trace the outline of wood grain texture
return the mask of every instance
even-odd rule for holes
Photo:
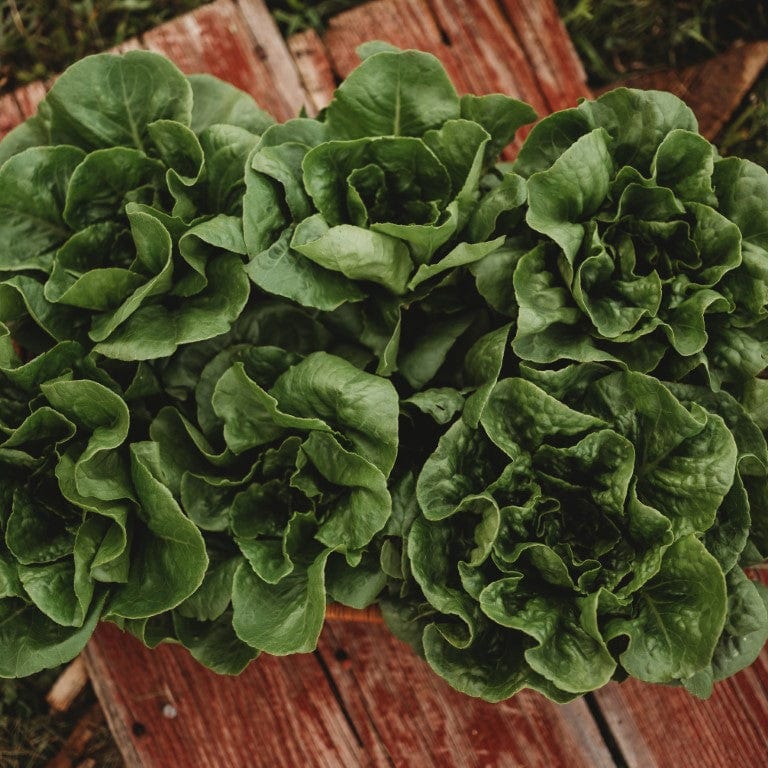
[[[425,0],[375,0],[337,15],[329,20],[323,39],[332,69],[338,79],[343,79],[360,63],[355,49],[362,43],[371,39],[382,40],[402,48],[414,48],[432,53],[438,57],[451,75],[455,75],[456,65],[449,48],[442,40],[440,30]]]
[[[550,111],[537,82],[536,77],[523,49],[520,45],[517,31],[511,29],[498,3],[493,0],[480,0],[476,3],[463,0],[430,0],[431,7],[444,36],[448,39],[455,64],[452,75],[460,92],[482,93],[499,92],[527,101],[541,117]]]
[[[296,117],[306,101],[297,68],[271,14],[262,0],[237,0],[241,22],[248,31],[256,53],[263,62],[268,73],[268,81],[260,87],[273,88],[275,95],[282,103],[281,109],[272,113],[280,120]]]
[[[698,118],[700,132],[710,140],[714,140],[735,112],[761,72],[768,64],[768,41],[759,41],[735,46],[728,51],[699,64],[680,69],[658,71],[632,75],[599,90],[603,92],[622,85],[638,88],[668,90],[683,99],[691,108]]]
[[[306,94],[306,104],[307,113],[313,116],[330,102],[337,83],[324,45],[318,34],[313,29],[292,35],[288,40],[288,46],[300,76],[302,87]]]
[[[225,80],[252,95],[262,107],[279,120],[289,119],[297,113],[296,103],[303,103],[303,95],[299,89],[298,95],[288,84],[276,88],[275,65],[272,50],[279,50],[279,46],[264,47],[255,43],[240,9],[230,0],[218,0],[158,27],[142,36],[144,47],[167,56],[186,74],[206,72]],[[250,0],[249,8],[262,4]],[[280,39],[285,56],[289,57],[287,49]],[[269,35],[268,31],[262,31],[262,36]]]
[[[584,702],[578,701],[560,708],[534,692],[525,692],[508,701],[494,705],[458,693],[437,676],[405,645],[392,636],[384,626],[334,622],[326,625],[320,640],[319,651],[337,686],[340,696],[363,743],[371,755],[379,755],[382,749],[394,767],[433,766],[439,768],[487,768],[506,766],[533,768],[607,768],[615,765]]]
[[[41,81],[36,81],[16,90],[14,95],[23,119],[25,119],[35,113],[40,102],[45,98],[47,91],[46,84]]]
[[[496,706],[454,692],[381,625],[336,622],[325,626],[317,653],[284,658],[261,656],[238,678],[220,677],[200,667],[180,646],[164,646],[151,651],[110,625],[101,625],[84,653],[91,678],[128,768],[173,768],[180,766],[215,768],[270,768],[370,766],[376,768],[419,766],[441,768],[489,768],[515,766],[530,768],[612,768],[613,763],[583,702],[557,707],[536,694],[524,694]],[[177,716],[169,718],[162,713],[170,703]]]
[[[610,684],[595,695],[603,714],[630,768],[668,768],[672,754],[675,768],[719,768],[723,766],[765,766],[768,762],[768,652],[764,651],[753,666],[730,679],[717,684],[713,695],[708,701],[699,701],[683,690],[652,686],[632,680],[621,684]]]
[[[532,70],[550,112],[576,105],[579,98],[590,96],[586,74],[569,36],[553,2],[532,2],[528,0],[500,0],[504,11],[525,55],[529,66]]]
[[[0,139],[4,136],[20,123],[24,118],[23,114],[21,111],[13,93],[9,93],[0,97]]]
[[[101,624],[85,651],[89,673],[128,768],[298,768],[336,768],[340,766],[365,766],[371,764],[339,704],[332,687],[316,655],[296,655],[288,659],[262,656],[237,678],[221,677],[203,668],[180,646],[163,646],[151,651],[113,626]],[[175,712],[175,717],[166,717],[169,703]]]

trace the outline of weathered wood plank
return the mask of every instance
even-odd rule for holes
[[[279,120],[284,120],[296,115],[296,103],[303,103],[303,93],[276,79],[271,51],[278,48],[255,45],[241,11],[231,0],[218,0],[158,27],[143,35],[143,43],[148,49],[165,54],[186,74],[207,72],[231,83],[252,95],[262,107]],[[250,0],[247,6],[251,9],[262,3]],[[284,44],[280,41],[286,57],[290,57]],[[262,40],[271,33],[262,30]]]
[[[700,132],[710,140],[714,140],[739,106],[761,72],[768,64],[768,41],[759,41],[735,46],[728,51],[699,64],[680,69],[651,72],[632,75],[599,90],[603,92],[622,85],[637,88],[667,90],[682,98],[691,108],[698,118]]]
[[[531,104],[538,114],[543,116],[550,111],[547,103],[539,87],[531,64],[519,42],[518,33],[511,29],[498,3],[493,0],[481,0],[477,3],[464,0],[430,0],[430,4],[443,36],[448,39],[455,62],[455,75],[459,91],[478,93],[499,92],[519,98]]]
[[[603,716],[630,768],[714,768],[725,766],[762,766],[768,763],[768,646],[754,664],[732,678],[715,685],[713,696],[708,701],[699,701],[681,689],[649,685],[633,680],[620,684],[609,684],[595,695]],[[768,569],[752,571],[752,576],[768,584]]]
[[[315,115],[330,102],[337,83],[324,46],[322,40],[313,29],[292,35],[288,40],[288,46],[300,76],[303,89],[306,93],[306,108],[309,115]]]
[[[364,744],[372,755],[383,749],[395,766],[434,766],[438,768],[473,768],[483,766],[524,766],[528,768],[612,768],[614,763],[584,702],[578,701],[560,708],[536,693],[526,692],[508,701],[493,705],[456,692],[437,676],[406,646],[392,636],[384,626],[334,622],[327,624],[321,637],[319,650],[337,686],[342,700]]]
[[[35,113],[40,102],[45,98],[47,91],[46,85],[41,81],[37,81],[17,89],[13,94],[15,98],[22,115],[23,120]]]
[[[622,684],[611,684],[595,695],[602,712],[630,768],[666,768],[672,764],[677,768],[718,768],[725,765],[743,766],[765,765],[768,752],[768,653],[764,653],[754,665],[733,678],[716,685],[712,698],[706,701],[696,700],[683,690],[658,688],[632,680]]]
[[[401,48],[414,48],[430,52],[437,56],[450,71],[456,67],[448,46],[441,39],[440,30],[425,0],[375,0],[339,14],[329,21],[323,39],[332,69],[339,79],[346,77],[360,62],[355,50],[362,42],[374,39],[389,42]]]
[[[509,19],[509,23],[520,42],[550,111],[574,106],[580,97],[590,97],[586,74],[553,1],[531,2],[527,0],[500,0]]]
[[[84,652],[93,684],[128,768],[177,768],[181,766],[204,766],[208,768],[284,768],[335,768],[339,766],[368,766],[371,762],[358,741],[316,656],[309,654],[284,659],[264,656],[252,664],[239,678],[221,677],[201,667],[179,646],[162,646],[152,651],[111,625],[101,625]]]
[[[277,92],[284,105],[280,113],[272,113],[279,119],[288,119],[296,116],[306,101],[297,69],[293,60],[272,16],[262,0],[236,0],[240,13],[240,19],[249,32],[256,53],[263,62],[269,75],[270,84]]]
[[[12,92],[0,97],[0,139],[21,122],[23,121],[24,116]]]

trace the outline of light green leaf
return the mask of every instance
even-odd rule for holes
[[[603,129],[596,129],[578,140],[560,155],[549,169],[532,175],[528,181],[529,208],[525,219],[533,229],[553,239],[563,250],[569,262],[573,263],[584,238],[584,222],[595,214],[606,197],[614,170],[614,161],[608,149],[609,137]]]
[[[144,151],[148,146],[147,125],[158,119],[174,120],[189,126],[192,106],[192,90],[185,76],[165,57],[146,51],[130,51],[124,55],[100,54],[89,56],[69,67],[53,86],[46,99],[49,109],[51,144],[70,144],[88,150],[117,146],[132,147]]]
[[[81,150],[70,146],[33,147],[9,159],[0,169],[0,270],[49,270],[55,249],[69,237],[70,231],[63,218],[67,188],[74,171],[85,155]]]
[[[325,113],[325,120],[333,135],[347,140],[366,136],[421,136],[427,129],[439,127],[444,121],[460,117],[460,102],[455,90],[438,60],[433,55],[415,51],[393,52],[383,51],[368,57],[348,76],[337,90]]]
[[[659,572],[635,597],[636,616],[628,619],[615,619],[607,623],[605,637],[609,640],[620,635],[628,635],[630,647],[619,656],[622,665],[629,674],[643,681],[666,683],[689,678],[710,664],[726,618],[726,591],[725,578],[716,561],[692,534],[678,540],[666,552]]]
[[[284,411],[299,417],[321,419],[348,439],[357,452],[388,476],[394,464],[398,445],[398,420],[399,404],[397,392],[389,381],[364,372],[342,359],[323,352],[317,352],[309,356],[280,377],[270,392]]]
[[[323,268],[337,272],[352,280],[366,280],[382,285],[397,294],[404,293],[413,265],[406,245],[395,239],[383,234],[359,227],[343,224],[329,228],[321,216],[316,215],[301,222],[295,230],[290,247]]]
[[[274,123],[274,119],[259,107],[251,96],[230,84],[208,74],[194,74],[187,77],[192,89],[193,100],[190,127],[198,135],[205,129],[215,124],[223,124],[240,127],[254,134],[261,134]]]
[[[128,582],[116,590],[108,606],[107,616],[137,619],[153,616],[175,607],[193,594],[201,586],[208,564],[208,558],[202,536],[194,524],[186,518],[169,491],[157,478],[151,468],[159,462],[159,451],[156,443],[145,442],[131,444],[131,465],[133,481],[139,503],[138,513],[142,524],[135,527],[131,547],[131,563]]]

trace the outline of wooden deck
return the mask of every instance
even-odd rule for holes
[[[610,685],[598,694],[559,708],[535,693],[527,693],[493,706],[455,693],[380,625],[337,622],[325,626],[317,652],[285,659],[262,656],[239,678],[221,678],[201,668],[179,647],[163,647],[150,651],[109,625],[99,627],[85,654],[92,681],[129,768],[355,768],[362,766],[577,768],[628,766],[635,768],[712,768],[768,765],[768,652],[754,666],[718,688],[711,701],[699,702],[679,690],[633,684]],[[509,93],[530,102],[541,115],[573,104],[588,92],[584,74],[551,0],[379,0],[335,17],[322,38],[310,31],[283,42],[261,0],[219,0],[122,46],[147,48],[165,53],[187,72],[208,71],[246,90],[279,120],[293,116],[303,106],[313,115],[328,102],[336,82],[356,65],[354,46],[372,37],[433,52],[442,60],[460,91]],[[46,89],[36,83],[0,100],[0,136],[33,111]]]

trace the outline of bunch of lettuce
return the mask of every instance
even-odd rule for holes
[[[528,686],[560,702],[629,676],[650,682],[683,685],[698,696],[708,696],[713,683],[751,664],[768,638],[768,591],[742,570],[768,556],[768,498],[764,369],[768,352],[768,173],[740,159],[723,159],[699,133],[691,110],[670,94],[620,89],[542,120],[531,132],[512,166],[501,166],[482,180],[486,191],[467,223],[466,237],[476,243],[502,235],[504,244],[470,266],[480,295],[512,329],[512,341],[489,397],[487,385],[465,402],[460,418],[452,419],[431,455],[414,468],[418,478],[404,479],[398,524],[388,528],[381,560],[394,582],[384,605],[389,626],[425,656],[431,667],[459,690],[497,702]]]
[[[106,54],[89,57],[72,66],[56,81],[35,116],[6,136],[0,146],[0,320],[14,325],[14,337],[30,353],[37,354],[53,341],[74,340],[112,359],[135,360],[168,356],[177,346],[224,333],[245,306],[249,291],[241,266],[243,250],[241,216],[245,158],[272,120],[247,95],[210,76],[186,77],[162,56],[136,50],[122,57]]]
[[[696,119],[688,107],[673,95],[661,92],[619,89],[543,119],[531,132],[510,171],[497,180],[475,215],[476,236],[507,234],[507,245],[475,268],[478,288],[494,308],[517,319],[513,350],[520,359],[545,367],[569,361],[601,361],[652,374],[663,380],[684,380],[716,390],[723,386],[736,390],[764,370],[768,353],[768,209],[768,175],[764,169],[744,159],[719,157],[715,148],[698,133]],[[516,209],[513,226],[504,221]],[[522,191],[516,200],[509,192],[515,189]]]
[[[24,364],[18,359],[5,326],[0,326],[0,527],[0,675],[17,678],[66,661],[81,650],[100,618],[117,621],[138,620],[169,610],[194,593],[201,584],[208,562],[202,535],[174,501],[156,475],[155,447],[148,443],[130,443],[131,416],[113,381],[95,367],[76,342],[62,342]]]
[[[610,373],[597,366],[576,366],[553,373],[525,371],[523,376],[501,379],[493,388],[478,420],[456,419],[425,463],[412,490],[419,510],[407,535],[407,551],[416,591],[386,604],[391,626],[418,646],[434,669],[457,689],[497,702],[528,686],[560,702],[629,675],[648,682],[682,684],[699,695],[708,695],[713,683],[753,662],[768,636],[768,590],[746,578],[741,566],[760,558],[768,546],[767,510],[768,454],[765,437],[733,397],[687,386],[667,387],[651,376],[629,372]]]
[[[768,287],[768,175],[745,161],[719,159],[682,103],[665,94],[620,90],[545,119],[534,128],[512,167],[497,165],[501,150],[534,115],[529,106],[503,95],[459,96],[434,56],[372,43],[322,115],[276,124],[246,95],[208,76],[185,77],[168,61],[147,52],[89,57],[61,76],[35,115],[0,144],[0,675],[20,676],[73,657],[101,619],[114,622],[149,644],[175,641],[216,672],[238,673],[261,652],[286,655],[314,649],[330,602],[360,608],[381,602],[388,625],[458,690],[496,701],[529,686],[560,702],[625,677],[685,686],[699,696],[753,660],[768,636],[767,595],[742,570],[768,555],[768,459],[765,367]]]
[[[470,243],[463,232],[482,192],[482,180],[521,125],[532,122],[536,115],[528,105],[500,94],[459,96],[437,58],[417,51],[397,51],[378,43],[362,46],[363,63],[345,79],[319,120],[297,119],[268,129],[248,160],[243,214],[249,278],[263,290],[325,312],[337,337],[360,346],[376,372],[385,376],[397,374],[415,391],[432,380],[459,339],[464,353],[481,334],[476,329],[489,325],[488,308],[474,290],[463,266],[481,259],[502,244],[498,237]]]

